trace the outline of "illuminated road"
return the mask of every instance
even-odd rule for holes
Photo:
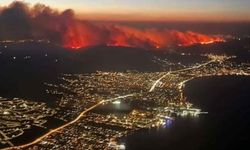
[[[41,141],[45,138],[54,133],[58,132],[60,130],[64,129],[66,127],[75,123],[79,120],[88,112],[101,105],[105,103],[114,101],[118,99],[123,99],[125,98],[134,96],[134,94],[127,94],[129,95],[120,96],[118,97],[105,100],[103,100],[87,109],[80,113],[77,118],[76,118],[70,122],[63,125],[57,128],[51,130],[47,133],[33,141],[29,143],[19,146],[11,147],[3,149],[3,150],[7,150],[20,149],[26,148],[37,143]]]
[[[149,92],[153,92],[158,85],[160,81],[168,75],[175,73],[182,72],[182,71],[186,71],[200,68],[201,67],[205,66],[211,63],[216,61],[217,60],[212,60],[210,61],[209,61],[205,63],[195,66],[188,68],[178,70],[174,71],[169,71],[169,72],[165,74],[157,80],[155,81],[154,82],[149,91]],[[183,86],[184,83],[187,82],[186,80],[185,82],[183,82],[181,86]]]
[[[170,72],[168,72],[168,73],[164,75],[153,83],[152,87],[150,88],[149,92],[152,92],[161,80],[166,77],[166,76],[170,74]]]
[[[183,97],[184,93],[183,90],[186,82],[187,82],[195,78],[193,77],[191,78],[190,78],[179,83],[178,85],[178,89],[180,93],[180,97],[181,95],[180,99],[182,102],[184,95]]]

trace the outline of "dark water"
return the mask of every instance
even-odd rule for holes
[[[190,81],[186,86],[186,94],[191,102],[203,110],[209,112],[209,114],[201,116],[198,118],[179,118],[164,128],[143,131],[132,134],[123,140],[128,150],[139,150],[143,149],[154,150],[163,150],[167,149],[176,150],[182,149],[195,150],[212,150],[216,149],[220,150],[229,149],[249,149],[250,137],[250,77],[245,77],[226,76],[222,77],[212,77],[200,78]]]
[[[98,107],[91,112],[103,114],[114,114],[120,116],[118,115],[123,115],[128,113],[132,111],[132,109],[130,105],[126,103],[121,101],[121,103],[119,104],[115,104],[111,103]]]

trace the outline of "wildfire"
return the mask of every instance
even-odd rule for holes
[[[100,26],[95,26],[96,29],[93,34],[92,31],[85,27],[78,26],[77,29],[72,29],[72,25],[64,35],[64,46],[68,48],[77,49],[88,46],[99,45],[115,46],[134,47],[155,49],[159,49],[164,47],[175,46],[188,46],[196,44],[208,44],[216,42],[221,42],[225,40],[218,36],[211,36],[194,32],[189,31],[185,32],[179,32],[181,31],[162,29],[164,30],[154,29],[144,29],[144,30],[123,26],[116,26],[106,26],[98,27]]]
[[[76,39],[70,39],[64,46],[64,47],[69,48],[75,49],[79,49],[85,46],[85,44],[80,42]]]
[[[80,49],[78,48],[99,45],[116,46],[135,47],[150,49],[158,49],[171,46],[187,46],[195,44],[206,44],[223,41],[222,37],[202,34],[190,31],[182,32],[176,30],[153,28],[148,28],[144,29],[118,25],[90,23],[76,18],[73,10],[69,9],[60,12],[42,4],[31,6],[24,2],[20,1],[15,1],[7,7],[0,7],[1,28],[0,29],[0,39],[27,39],[31,38],[38,39],[45,39],[57,44],[60,44],[64,47],[75,49]]]

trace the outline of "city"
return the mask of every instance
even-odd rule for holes
[[[99,72],[88,74],[62,74],[59,80],[64,81],[58,85],[48,83],[44,83],[47,87],[46,93],[61,96],[61,100],[57,102],[58,108],[54,110],[48,110],[46,114],[37,117],[42,118],[53,115],[56,118],[68,122],[63,125],[52,130],[30,143],[10,148],[49,149],[55,149],[59,148],[68,149],[72,148],[87,149],[125,149],[125,146],[118,142],[120,138],[137,131],[141,129],[147,129],[167,126],[174,122],[176,117],[199,117],[199,115],[205,115],[210,112],[204,112],[198,108],[193,107],[187,100],[183,91],[186,83],[192,79],[207,76],[217,76],[234,75],[249,76],[249,70],[250,64],[235,64],[229,60],[237,56],[215,55],[210,54],[206,55],[209,61],[175,70],[167,72],[142,73],[133,71],[123,72]],[[131,110],[126,113],[118,113],[114,112],[98,113],[95,109],[102,106],[108,105],[112,105],[118,108],[127,103]],[[23,109],[28,109],[28,105],[23,100],[16,104]],[[42,105],[40,105],[32,104],[32,109],[38,112]],[[3,136],[7,134],[14,138],[18,131],[12,132],[2,133]],[[45,120],[40,121],[36,119],[33,121],[41,127]],[[8,123],[5,127],[9,128],[14,126],[13,123]],[[2,138],[2,142],[8,142],[8,137]],[[3,115],[10,113],[5,111]],[[26,116],[30,118],[36,117]],[[20,130],[20,128],[14,127]]]

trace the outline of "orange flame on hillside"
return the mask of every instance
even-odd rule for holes
[[[182,32],[174,30],[162,29],[163,30],[153,28],[149,29],[144,29],[144,30],[123,26],[113,25],[101,26],[103,27],[95,26],[88,29],[84,27],[79,26],[76,28],[70,28],[64,35],[64,46],[68,48],[78,49],[78,48],[96,45],[118,46],[133,47],[146,48],[157,49],[165,47],[174,46],[188,46],[196,44],[208,44],[216,42],[221,42],[225,40],[221,37],[217,36],[211,36],[190,31]]]
[[[206,44],[223,41],[222,37],[202,34],[190,31],[182,32],[175,30],[152,28],[140,29],[126,26],[105,24],[103,25],[87,22],[76,18],[73,10],[69,9],[59,12],[45,5],[38,4],[31,6],[24,2],[20,1],[15,1],[7,7],[0,7],[1,28],[0,29],[0,39],[25,39],[29,38],[40,39],[45,39],[68,48],[79,49],[79,48],[97,45],[118,46],[137,47],[151,49],[157,49],[172,46],[187,46],[195,44]]]

